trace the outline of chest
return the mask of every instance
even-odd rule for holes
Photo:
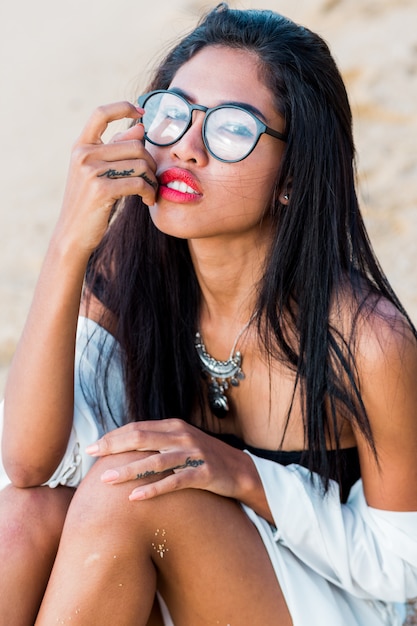
[[[300,387],[295,385],[295,374],[286,366],[276,361],[272,362],[249,353],[243,357],[241,367],[244,377],[238,381],[238,386],[229,385],[225,393],[229,409],[223,418],[216,417],[210,409],[208,400],[209,388],[207,379],[204,384],[207,394],[206,429],[216,433],[231,433],[241,438],[248,444],[259,448],[276,450],[281,449],[291,451],[306,449],[305,427],[303,417],[301,394]],[[338,426],[342,446],[356,445],[350,425],[340,419]]]

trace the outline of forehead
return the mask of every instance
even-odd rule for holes
[[[169,87],[177,87],[184,91],[191,101],[211,107],[226,102],[246,102],[255,106],[264,113],[269,120],[276,115],[272,92],[265,84],[261,77],[258,58],[256,54],[249,51],[221,46],[207,46],[194,55],[191,59],[179,68]]]

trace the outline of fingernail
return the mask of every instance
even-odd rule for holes
[[[99,448],[98,444],[92,444],[88,446],[87,446],[85,450],[87,454],[93,455],[98,453],[99,452]]]
[[[120,473],[115,470],[107,470],[102,474],[101,479],[102,481],[109,482],[116,480],[120,477]]]

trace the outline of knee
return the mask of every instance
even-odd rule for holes
[[[149,453],[129,452],[105,456],[98,459],[83,480],[77,490],[72,501],[66,520],[66,530],[70,531],[72,529],[85,534],[108,533],[122,527],[126,524],[135,523],[138,509],[133,503],[129,501],[129,496],[135,485],[134,480],[118,484],[105,484],[101,479],[102,474],[107,470],[115,468],[136,460],[142,455],[149,457]]]
[[[10,485],[0,492],[0,543],[2,551],[7,550],[19,551],[25,545],[30,545],[42,547],[52,543],[56,544],[59,540],[67,509],[74,490],[66,488],[58,488],[54,491],[48,487],[38,487],[22,489]]]
[[[106,536],[139,530],[143,534],[153,532],[163,518],[164,523],[175,522],[180,518],[184,518],[184,510],[192,510],[195,516],[195,510],[204,510],[204,506],[210,505],[212,499],[217,501],[220,497],[205,491],[191,489],[181,490],[141,501],[130,501],[129,496],[138,483],[134,480],[113,484],[104,483],[101,479],[102,474],[107,470],[122,466],[136,461],[141,457],[148,457],[150,453],[129,452],[103,457],[98,459],[78,488],[70,507],[66,522],[66,531],[82,533],[86,536]],[[151,482],[162,477],[158,476],[145,478]]]

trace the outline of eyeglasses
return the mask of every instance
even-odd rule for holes
[[[202,136],[205,147],[212,156],[222,162],[238,162],[246,158],[255,148],[261,135],[265,133],[282,141],[286,141],[285,135],[269,127],[262,122],[251,112],[243,107],[231,104],[221,105],[211,108],[196,104],[191,104],[182,96],[173,91],[165,90],[156,90],[143,95],[139,98],[138,104],[146,110],[141,120],[145,128],[145,138],[151,143],[158,146],[169,146],[179,141],[191,126],[192,122],[192,115],[194,111],[203,111],[205,115],[202,128]]]

